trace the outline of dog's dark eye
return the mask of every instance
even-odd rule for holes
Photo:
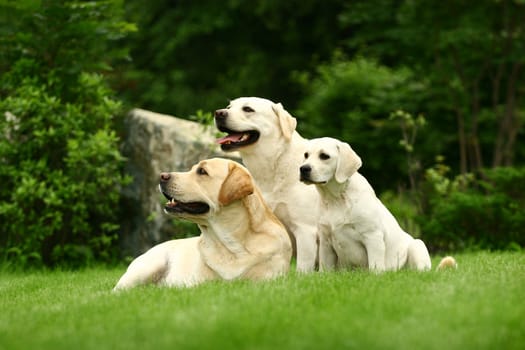
[[[197,174],[200,175],[208,175],[208,174],[204,168],[200,167],[198,167],[196,171]]]
[[[248,106],[244,106],[242,109],[243,111],[248,113],[255,112],[253,108],[252,110],[252,108]]]
[[[325,153],[321,153],[319,156],[320,159],[322,160],[326,160],[330,158],[330,156],[329,155]]]
[[[304,154],[304,158],[307,159],[309,156],[308,152],[305,152]]]

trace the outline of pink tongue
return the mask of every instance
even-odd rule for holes
[[[221,144],[227,143],[228,141],[233,142],[237,142],[242,138],[243,134],[244,133],[233,133],[235,134],[230,134],[216,140],[216,143]]]

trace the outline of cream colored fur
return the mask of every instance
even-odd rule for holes
[[[371,185],[358,171],[362,163],[361,159],[348,144],[332,138],[319,138],[310,141],[305,151],[303,163],[300,168],[302,182],[314,184],[321,196],[319,228],[320,240],[320,270],[328,270],[338,267],[364,267],[375,271],[396,270],[406,267],[422,270],[431,269],[431,261],[427,248],[422,240],[414,238],[402,229],[395,218],[377,197]],[[449,256],[447,260],[441,263],[439,267],[455,266],[455,260]]]
[[[259,280],[277,277],[288,271],[292,252],[291,243],[284,227],[266,204],[247,169],[233,161],[216,158],[201,161],[188,172],[161,173],[160,189],[169,200],[165,207],[166,212],[198,224],[202,234],[197,237],[167,241],[155,246],[134,260],[120,279],[113,290],[119,290],[149,283],[162,285],[188,287],[207,281],[218,279],[225,280],[244,279]],[[187,211],[188,203],[198,203],[198,208],[210,208],[205,212],[192,213]]]
[[[255,97],[243,97],[233,100],[226,108],[215,111],[215,118],[216,124],[233,131],[242,132],[252,130],[259,132],[259,138],[255,143],[234,149],[240,152],[242,160],[253,176],[269,206],[286,227],[296,245],[297,271],[308,272],[315,270],[318,248],[318,241],[317,228],[318,216],[317,211],[319,196],[315,188],[307,186],[299,181],[299,175],[298,170],[307,142],[296,130],[296,119],[289,114],[280,103],[275,103],[269,100]]]

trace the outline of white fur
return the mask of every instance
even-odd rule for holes
[[[314,271],[318,248],[317,242],[318,238],[317,232],[319,196],[315,189],[300,182],[298,171],[307,142],[296,130],[296,120],[283,107],[280,103],[275,103],[269,100],[255,97],[241,97],[232,101],[226,109],[216,111],[216,122],[218,112],[226,113],[225,122],[228,129],[238,131],[257,130],[261,135],[256,143],[236,149],[241,155],[243,163],[250,171],[261,190],[266,201],[276,215],[284,224],[295,240],[296,246],[297,270],[303,272]],[[245,112],[244,107],[250,107],[254,112]]]
[[[306,183],[315,184],[321,196],[319,229],[320,239],[320,248],[319,255],[320,269],[327,270],[337,267],[359,266],[377,271],[396,270],[406,266],[419,270],[428,270],[431,266],[430,256],[423,241],[415,239],[401,228],[395,218],[376,196],[374,190],[365,178],[357,172],[361,165],[361,159],[347,144],[332,138],[319,138],[310,141],[305,152],[302,169],[311,168],[309,175],[302,178]]]
[[[241,165],[232,161],[217,158],[200,161],[189,172],[180,172],[164,173],[165,178],[160,185],[161,191],[176,201],[167,203],[165,209],[177,217],[184,218],[198,224],[202,234],[197,237],[167,241],[155,246],[134,260],[113,289],[119,290],[149,283],[171,286],[189,287],[208,280],[219,279],[225,280],[242,279],[256,280],[273,278],[288,272],[292,253],[291,243],[284,227],[271,211],[264,201],[249,172]],[[181,203],[203,202],[209,205],[210,210],[205,213],[176,212],[173,208],[181,208]]]

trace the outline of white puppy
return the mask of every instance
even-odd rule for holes
[[[217,279],[230,280],[241,278],[255,280],[272,278],[283,274],[288,271],[292,252],[291,243],[285,228],[267,206],[248,171],[242,165],[229,160],[216,158],[202,161],[197,164],[188,172],[162,173],[160,177],[160,190],[168,200],[165,206],[165,212],[198,224],[202,234],[198,237],[174,240],[157,245],[135,259],[115,286],[114,290],[126,289],[140,284],[153,283],[171,286],[190,286],[209,280]]]
[[[311,140],[304,154],[304,161],[300,169],[300,179],[307,184],[315,184],[321,196],[320,219],[320,247],[319,251],[320,269],[354,266],[365,267],[375,271],[396,270],[406,266],[419,270],[431,269],[431,261],[428,251],[423,241],[414,238],[402,230],[395,218],[376,196],[374,191],[366,179],[356,171],[362,166],[361,158],[347,144],[332,138],[321,138]]]
[[[318,217],[317,211],[319,196],[315,188],[307,186],[299,181],[299,177],[296,170],[300,166],[307,141],[296,132],[296,120],[283,108],[282,104],[265,99],[254,97],[242,97],[234,100],[224,109],[215,110],[215,123],[219,130],[229,134],[217,141],[224,151],[240,151],[243,162],[250,171],[261,190],[265,199],[275,214],[287,228],[295,242],[298,271],[307,272],[314,270],[317,257],[318,245],[317,227]]]

